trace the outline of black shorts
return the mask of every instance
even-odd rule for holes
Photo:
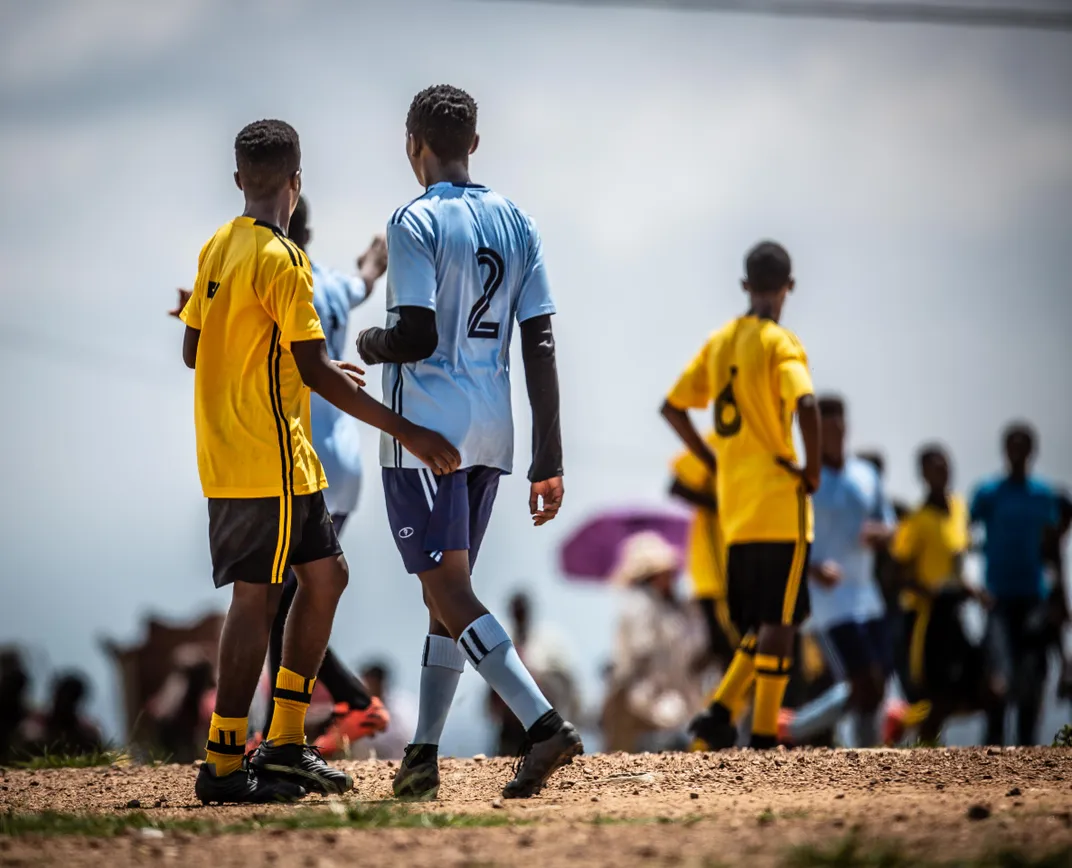
[[[222,587],[237,581],[258,584],[282,583],[288,567],[339,555],[342,551],[322,492],[307,495],[261,498],[210,498],[208,502],[210,548],[213,566],[213,577],[216,587]]]
[[[744,633],[756,630],[763,624],[784,625],[800,625],[810,613],[810,600],[805,579],[810,557],[810,544],[802,542],[758,542],[732,544],[728,547],[727,572],[729,610],[733,623]]]
[[[905,612],[906,667],[909,680],[904,685],[909,701],[940,700],[954,706],[980,707],[984,699],[985,675],[985,656],[982,649],[968,640],[960,620],[959,609],[964,597],[959,591],[939,593],[934,599],[919,603],[916,609]]]

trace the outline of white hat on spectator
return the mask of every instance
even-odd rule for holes
[[[630,537],[622,544],[617,564],[610,576],[610,583],[621,586],[631,586],[659,574],[669,572],[678,572],[682,566],[681,557],[678,551],[659,534],[653,531],[643,531]]]

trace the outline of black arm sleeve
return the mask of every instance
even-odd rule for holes
[[[362,333],[358,340],[358,351],[363,361],[368,364],[416,362],[430,357],[436,350],[438,343],[438,336],[435,311],[425,308],[413,306],[399,307],[399,321],[391,329],[371,328]]]
[[[530,482],[538,482],[563,475],[563,463],[560,421],[560,403],[554,340],[550,315],[542,315],[527,320],[520,325],[523,358],[528,394],[533,416],[532,461],[528,476]]]

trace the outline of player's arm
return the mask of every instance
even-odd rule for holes
[[[385,273],[387,266],[387,250],[385,237],[382,233],[376,235],[372,240],[368,248],[357,258],[358,278],[347,281],[347,288],[351,310],[366,301],[372,295],[376,283]]]
[[[453,472],[460,465],[460,456],[457,450],[439,434],[411,423],[368,395],[349,374],[346,369],[331,361],[328,355],[325,341],[321,338],[291,342],[290,348],[303,381],[307,386],[340,410],[384,432],[398,440],[404,447],[438,474]]]
[[[710,492],[698,491],[688,486],[679,479],[675,477],[672,481],[669,491],[670,495],[694,506],[711,510],[717,510],[717,498]]]
[[[560,509],[564,494],[563,473],[563,454],[560,419],[560,396],[551,315],[543,314],[524,320],[520,326],[522,353],[527,389],[532,415],[532,460],[528,475],[530,483],[530,512],[537,527],[553,519]]]
[[[357,348],[362,361],[369,365],[387,363],[403,364],[424,360],[433,355],[438,345],[438,335],[435,310],[414,306],[398,307],[399,320],[392,328],[373,327],[362,331],[358,338]]]
[[[717,468],[715,454],[697,431],[688,413],[688,409],[706,409],[713,399],[713,391],[709,369],[709,355],[711,351],[711,341],[709,340],[682,373],[662,405],[661,414],[689,450],[712,472]]]
[[[802,475],[808,491],[813,493],[819,489],[821,474],[821,417],[818,403],[814,394],[807,394],[800,397],[796,406],[796,415],[805,454],[805,464]]]
[[[416,362],[428,358],[435,352],[438,342],[436,311],[437,282],[432,241],[425,226],[414,217],[407,215],[403,220],[388,226],[386,241],[387,249],[387,310],[397,312],[398,320],[391,328],[370,328],[360,334],[357,344],[359,355],[366,364],[394,363],[399,364]]]
[[[200,334],[200,330],[187,325],[184,332],[182,351],[183,360],[187,367],[191,369],[195,369]]]
[[[821,417],[804,351],[798,342],[787,334],[782,335],[776,347],[774,356],[778,386],[784,406],[793,408],[804,448],[805,460],[803,469],[782,458],[777,459],[779,463],[800,477],[809,493],[813,493],[818,490],[821,477]]]
[[[519,290],[515,316],[520,328],[523,359],[527,391],[532,414],[532,459],[528,475],[530,483],[529,507],[534,526],[541,526],[554,519],[561,507],[564,496],[563,471],[563,454],[560,419],[560,397],[555,344],[551,319],[556,312],[542,250],[542,241],[534,221],[527,219],[528,245]]]

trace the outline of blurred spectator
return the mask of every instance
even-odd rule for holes
[[[200,757],[204,748],[204,733],[208,727],[214,702],[215,675],[213,662],[199,645],[192,644],[178,647],[173,654],[173,668],[161,688],[148,702],[146,708],[149,715],[156,723],[156,745],[169,762],[188,763]]]
[[[579,709],[577,691],[565,645],[550,629],[533,626],[532,603],[528,593],[516,592],[508,603],[511,623],[510,635],[516,650],[549,702],[567,719],[576,719]],[[496,753],[500,756],[517,756],[523,748],[526,730],[495,692],[489,690],[488,711],[497,728]]]
[[[84,677],[76,673],[67,673],[57,677],[54,683],[50,707],[46,713],[34,716],[27,730],[27,739],[32,745],[33,752],[42,754],[79,755],[102,750],[102,739],[100,730],[83,712],[83,707],[89,693],[89,685]]]
[[[1046,538],[1060,523],[1058,493],[1041,480],[1030,475],[1036,440],[1033,428],[1024,422],[1008,426],[1003,438],[1007,472],[978,486],[972,501],[971,519],[985,528],[985,582],[993,601],[986,630],[986,647],[995,690],[1000,698],[988,715],[987,744],[1004,745],[1007,710],[1016,709],[1019,744],[1037,744],[1037,730],[1047,672],[1047,651],[1051,630],[1050,609],[1045,582],[1043,557]]]
[[[401,759],[417,725],[417,699],[407,692],[396,688],[390,667],[384,662],[371,662],[361,669],[360,676],[372,695],[380,697],[390,715],[390,724],[386,730],[352,743],[350,757],[359,759],[375,757],[381,759]]]
[[[25,751],[25,728],[30,716],[28,698],[30,679],[23,662],[21,654],[14,648],[0,650],[0,764],[9,762],[23,755]]]
[[[1046,568],[1051,574],[1050,617],[1052,628],[1049,639],[1063,663],[1058,685],[1058,698],[1072,700],[1072,656],[1065,653],[1063,642],[1063,627],[1070,620],[1069,597],[1072,591],[1068,584],[1072,581],[1069,577],[1064,565],[1064,549],[1072,523],[1072,500],[1067,492],[1061,492],[1058,496],[1059,522],[1057,526],[1048,530],[1043,543],[1043,561]]]
[[[609,693],[605,701],[602,722],[606,750],[631,752],[685,749],[690,742],[685,729],[692,714],[702,701],[701,668],[707,652],[707,635],[698,612],[676,599],[674,589],[682,568],[678,552],[657,534],[645,531],[627,540],[611,582],[625,588],[625,600],[616,631]]]
[[[919,451],[919,467],[927,492],[923,505],[900,521],[889,551],[902,568],[902,605],[905,611],[905,647],[901,648],[902,683],[912,704],[905,717],[905,726],[919,725],[922,739],[936,742],[946,717],[956,712],[988,708],[992,699],[987,687],[982,649],[969,642],[959,618],[960,603],[971,596],[986,604],[986,594],[965,584],[963,576],[963,556],[970,544],[969,514],[964,499],[950,491],[951,465],[943,447],[929,444]]]

